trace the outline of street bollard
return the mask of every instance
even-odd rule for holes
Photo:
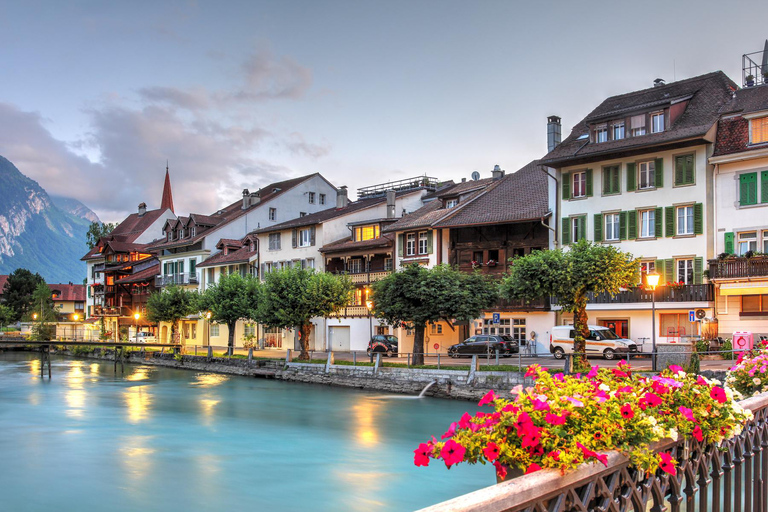
[[[567,375],[571,374],[571,363],[570,365],[571,355],[569,354],[565,354],[564,357],[564,374]]]
[[[499,366],[499,352],[498,347],[495,352],[495,365],[498,366]]]
[[[288,365],[291,361],[291,349],[287,349],[286,352],[286,357],[285,364]]]
[[[213,356],[213,347],[209,345],[207,348],[208,348],[207,353],[207,359],[209,363],[212,360]]]
[[[438,351],[437,356],[437,369],[440,370],[440,354]]]
[[[249,365],[252,361],[253,359],[253,347],[250,347],[248,351],[248,361]]]
[[[381,363],[381,352],[377,352],[376,355],[376,357],[374,369],[374,374],[377,374]]]
[[[356,366],[356,352],[354,351],[352,352],[353,358],[353,366]]]
[[[411,355],[412,354],[408,353],[407,360],[407,367],[410,368],[411,364]]]

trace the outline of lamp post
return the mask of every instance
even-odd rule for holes
[[[134,316],[135,338],[135,342],[138,343],[138,328],[137,324],[140,317],[141,316],[139,312],[135,312],[133,316]]]
[[[72,335],[73,340],[76,340],[76,325],[73,325],[72,329],[73,329]],[[72,318],[75,323],[79,320],[79,315],[76,313],[74,313]]]
[[[370,300],[368,300],[368,288],[366,288],[366,299],[365,305],[368,310],[369,322],[369,326],[370,334],[369,345],[370,347],[370,342],[373,338],[372,310],[373,306],[373,302]],[[373,360],[373,351],[371,351],[371,363]]]
[[[646,283],[651,288],[652,304],[652,371],[657,371],[656,350],[656,342],[655,319],[655,290],[658,285],[661,276],[655,272],[646,274]]]
[[[207,311],[205,316],[206,320],[206,328],[207,332],[206,341],[206,346],[210,346],[210,319],[212,315],[211,311]]]

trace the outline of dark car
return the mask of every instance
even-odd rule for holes
[[[398,351],[398,337],[391,335],[374,335],[369,342],[367,352],[369,356],[373,353],[383,353],[390,357],[396,356]]]
[[[495,355],[497,349],[501,356],[510,356],[511,354],[519,352],[519,342],[510,336],[506,335],[477,335],[469,338],[460,343],[450,346],[447,353],[452,357],[456,357],[478,355]]]

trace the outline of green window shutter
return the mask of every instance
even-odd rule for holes
[[[768,203],[768,171],[761,171],[761,203]]]
[[[665,236],[670,237],[674,236],[675,232],[675,207],[665,207]],[[660,232],[657,236],[661,236]]]
[[[734,254],[734,240],[735,236],[734,232],[725,232],[724,235],[724,252],[728,254]]]
[[[658,157],[655,161],[655,184],[656,188],[663,188],[663,159]]]
[[[87,293],[88,298],[91,298],[92,289],[91,286],[88,286],[87,289],[88,295]]]
[[[660,279],[659,286],[663,283],[662,279],[665,275],[665,270],[664,265],[665,261],[661,259],[657,259],[656,261],[655,259],[655,272],[659,274],[660,275]]]
[[[612,193],[621,193],[620,176],[620,165],[616,165],[618,166],[613,167],[613,188]]]
[[[627,191],[632,191],[636,190],[636,163],[627,163]]]
[[[703,257],[695,257],[694,260],[694,284],[702,284],[703,270]]]
[[[694,206],[694,234],[699,235],[703,234],[703,203],[695,203]]]
[[[562,200],[569,200],[571,197],[571,173],[562,173]]]
[[[190,274],[195,274],[196,272],[196,258],[190,260]]]
[[[594,214],[594,236],[595,242],[603,242],[603,218],[602,214]]]
[[[310,245],[313,246],[316,244],[316,226],[312,226],[308,229],[310,229]]]
[[[586,193],[587,197],[589,197],[593,195],[593,170],[591,169],[587,169],[586,172]]]
[[[562,220],[562,233],[561,237],[562,245],[567,245],[571,243],[571,221],[569,217],[563,217]]]
[[[292,248],[296,248],[297,246],[298,231],[297,229],[293,229],[292,232]]]
[[[620,193],[620,181],[619,183],[620,170],[620,166],[610,166],[603,169],[603,194],[615,194]]]
[[[619,221],[620,227],[619,232],[620,230],[619,239],[622,240],[627,240],[627,212],[623,211],[619,213]]]
[[[586,235],[587,227],[587,215],[583,215],[579,217],[578,216],[579,229],[580,233],[579,240],[587,239]]]
[[[684,173],[685,173],[683,157],[677,156],[674,160],[674,185],[680,185],[684,183]]]
[[[627,212],[628,235],[627,238],[633,240],[637,238],[637,210],[632,210]]]
[[[398,252],[398,256],[402,258],[404,254],[404,234],[397,235]]]
[[[664,277],[666,283],[674,282],[676,281],[675,276],[675,263],[674,259],[665,259],[664,262],[664,271],[665,269]]]
[[[757,203],[757,173],[746,173],[740,175],[739,179],[740,185],[740,205],[751,205]]]
[[[654,218],[655,222],[654,231],[654,236],[659,238],[663,237],[663,208],[659,207],[655,209],[655,214]]]
[[[603,184],[602,190],[603,194],[611,194],[611,168],[607,167],[603,168],[602,177],[602,186]]]
[[[177,262],[178,268],[177,273],[182,274],[184,273],[184,260]]]
[[[693,184],[695,180],[694,163],[694,155],[684,155],[675,157],[674,165],[675,163],[674,171],[675,185],[682,185]]]
[[[431,230],[427,232],[427,252],[428,254],[432,254],[433,250],[433,233]]]

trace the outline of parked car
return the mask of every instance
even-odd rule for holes
[[[370,340],[366,351],[369,356],[374,353],[383,353],[390,357],[396,356],[398,351],[398,337],[391,335],[374,335]]]
[[[495,355],[497,349],[501,356],[507,357],[519,352],[519,342],[510,336],[506,335],[475,335],[465,340],[448,348],[448,354],[452,357],[456,357],[478,355]]]
[[[128,340],[132,342],[145,343],[156,343],[156,337],[152,333],[146,332],[139,332],[133,337],[135,338]]]
[[[589,325],[590,334],[586,341],[586,356],[597,355],[611,361],[618,354],[635,353],[639,351],[637,345],[633,340],[621,338],[610,329],[602,326]],[[574,326],[569,325],[557,326],[553,328],[550,340],[550,351],[556,359],[562,359],[564,355],[573,353],[573,346],[575,334]]]

